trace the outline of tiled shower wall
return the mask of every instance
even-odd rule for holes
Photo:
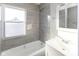
[[[18,3],[13,3],[11,4],[7,4],[10,5],[18,7],[21,7],[26,9],[26,14],[27,12],[26,16],[27,14],[26,19],[27,17],[26,22],[26,26],[27,24],[26,28],[29,24],[32,24],[32,29],[28,30],[26,30],[26,36],[17,37],[13,38],[6,38],[3,40],[2,41],[2,47],[1,45],[2,51],[15,47],[28,43],[34,41],[39,40],[39,6],[38,6],[34,4],[30,4],[26,3],[27,4],[23,3],[24,4],[20,3],[16,4]]]
[[[40,32],[40,37],[39,37],[42,42],[45,42],[45,40],[48,40],[50,33],[50,31],[48,30],[50,30],[48,21],[48,17],[50,14],[50,3],[44,3],[40,5],[40,28],[39,26]]]
[[[40,40],[44,42],[50,39],[52,39],[57,35],[56,22],[57,19],[56,14],[56,9],[57,5],[60,5],[57,3],[44,3],[40,5],[40,28],[39,26],[40,30]]]

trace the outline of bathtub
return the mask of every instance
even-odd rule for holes
[[[44,43],[43,43],[40,41],[33,41],[35,42],[28,43],[14,48],[12,48],[8,50],[2,52],[2,56],[44,56],[45,54],[45,52]]]

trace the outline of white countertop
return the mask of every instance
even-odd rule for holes
[[[77,56],[77,52],[76,51],[74,47],[73,49],[74,45],[72,42],[70,42],[67,44],[63,42],[62,41],[62,40],[56,37],[56,38],[48,40],[47,42],[46,40],[46,44],[50,46],[58,51],[63,54],[67,56]]]

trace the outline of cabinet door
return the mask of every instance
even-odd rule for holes
[[[49,56],[64,56],[64,55],[53,48],[47,45],[46,46],[46,55]]]

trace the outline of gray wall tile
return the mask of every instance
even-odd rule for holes
[[[10,4],[8,3],[7,5],[17,6],[18,7],[24,8],[28,11],[25,12],[27,12],[27,16],[26,25],[31,24],[32,24],[32,29],[30,30],[26,30],[26,36],[24,36],[13,38],[5,38],[5,40],[2,40],[2,51],[15,47],[28,43],[34,41],[39,40],[39,7],[38,6],[34,4],[30,4],[26,3],[27,4],[23,3],[25,4],[21,3],[14,3]]]

